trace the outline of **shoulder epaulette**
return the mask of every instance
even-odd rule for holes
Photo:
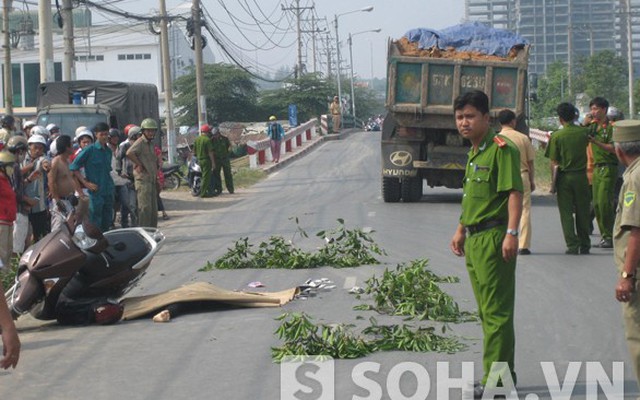
[[[497,136],[494,136],[493,140],[498,146],[498,147],[502,148],[506,146],[507,146],[507,142],[499,135],[495,135]]]

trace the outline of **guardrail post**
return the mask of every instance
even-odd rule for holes
[[[321,134],[323,135],[327,135],[329,132],[329,124],[328,115],[324,114],[322,115],[321,116]]]
[[[252,141],[248,141],[247,144],[247,153],[249,156],[249,168],[252,169],[257,169],[258,167],[258,163],[256,147],[256,142]]]

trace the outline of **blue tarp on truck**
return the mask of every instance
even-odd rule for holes
[[[439,30],[427,28],[418,28],[408,31],[404,36],[411,42],[418,42],[419,49],[426,49],[436,47],[444,50],[451,47],[458,51],[475,51],[485,54],[506,57],[513,47],[522,47],[528,44],[526,40],[520,36],[512,32],[500,29],[490,27],[478,22],[471,22],[462,24]]]

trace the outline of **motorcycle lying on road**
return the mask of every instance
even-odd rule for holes
[[[15,319],[27,313],[40,320],[56,320],[63,324],[115,323],[122,317],[122,308],[116,300],[134,287],[146,272],[154,256],[164,243],[165,237],[158,229],[141,227],[117,229],[103,233],[87,220],[77,223],[74,213],[71,209],[67,214],[66,223],[58,230],[50,233],[26,250],[20,258],[15,283],[5,294],[10,309]]]

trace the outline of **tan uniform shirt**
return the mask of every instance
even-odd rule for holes
[[[146,171],[142,173],[134,169],[134,178],[136,179],[154,181],[157,179],[157,171],[158,161],[154,149],[154,143],[148,140],[144,136],[140,136],[127,151],[127,154],[135,154],[138,158]]]
[[[624,265],[630,230],[624,228],[635,227],[640,228],[640,157],[634,160],[631,165],[628,166],[623,175],[623,184],[620,193],[613,234],[614,250],[614,258],[620,273]]]
[[[330,104],[330,111],[332,115],[339,115],[341,114],[341,110],[340,103],[335,101]]]
[[[512,128],[506,127],[501,130],[500,135],[503,135],[509,139],[514,143],[518,150],[520,154],[520,173],[529,173],[529,162],[533,161],[535,157],[535,150],[530,140],[527,136]]]

